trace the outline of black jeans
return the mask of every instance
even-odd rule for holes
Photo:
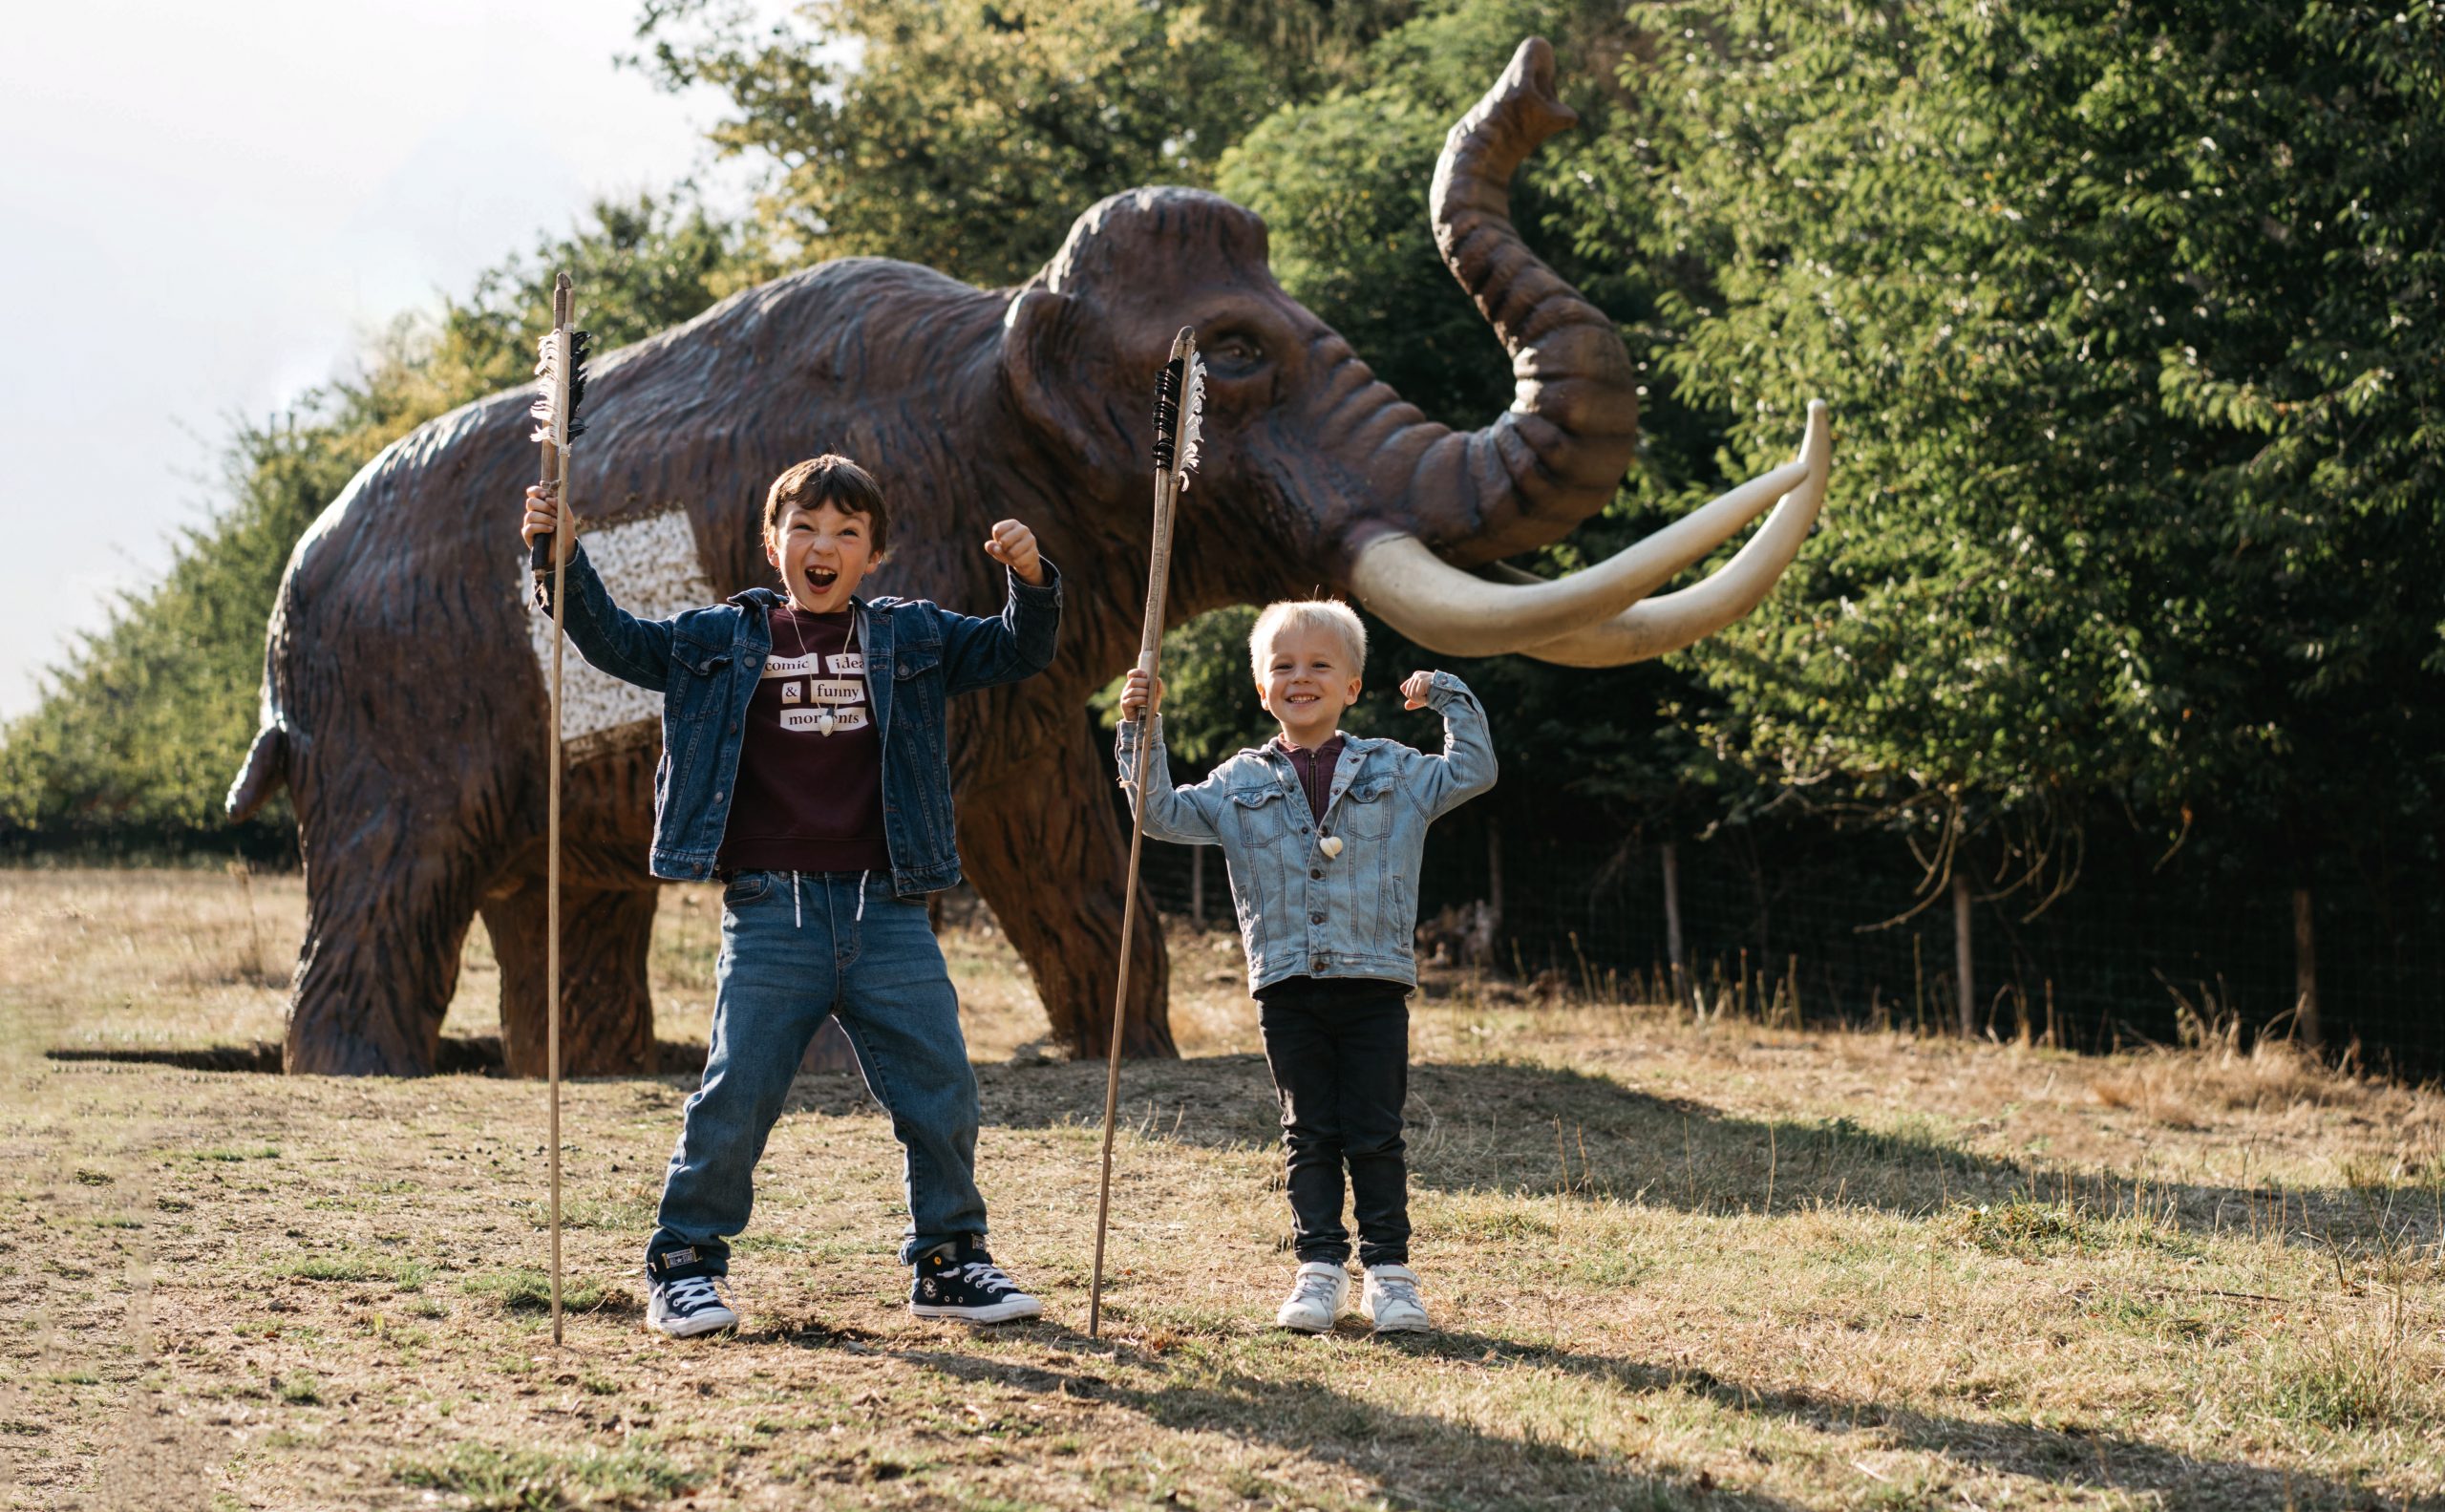
[[[1293,978],[1270,986],[1261,993],[1261,1026],[1268,1065],[1280,1098],[1296,1255],[1301,1262],[1347,1263],[1350,1238],[1342,1221],[1346,1163],[1363,1266],[1407,1264],[1409,1237],[1402,1113],[1407,1087],[1407,986],[1383,980]]]

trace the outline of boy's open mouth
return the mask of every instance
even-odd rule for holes
[[[811,586],[819,593],[827,591],[837,582],[839,575],[837,570],[809,564],[805,575]]]

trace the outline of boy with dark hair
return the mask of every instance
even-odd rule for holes
[[[764,549],[781,583],[663,621],[639,621],[616,607],[579,545],[569,552],[564,623],[570,641],[594,667],[666,696],[651,866],[656,877],[725,883],[715,1004],[703,1082],[688,1102],[646,1257],[649,1327],[677,1338],[735,1327],[739,1314],[722,1292],[732,1237],[750,1220],[754,1170],[809,1043],[826,1016],[837,1016],[904,1149],[908,1222],[899,1258],[913,1268],[912,1313],[994,1323],[1040,1312],[986,1252],[987,1209],[973,1179],[979,1104],[950,981],[929,925],[925,897],[960,880],[943,723],[949,695],[1031,676],[1052,661],[1061,604],[1060,579],[1023,522],[998,522],[983,548],[1009,570],[1006,605],[998,619],[961,616],[925,600],[856,597],[861,578],[882,557],[889,510],[876,479],[847,458],[830,454],[790,467],[770,486],[762,516]],[[560,528],[556,501],[529,488],[524,538]]]
[[[1409,1256],[1403,1111],[1407,1081],[1407,996],[1414,985],[1415,879],[1429,823],[1494,784],[1497,767],[1481,706],[1449,672],[1417,671],[1400,685],[1408,709],[1432,708],[1444,718],[1443,753],[1432,756],[1398,742],[1343,735],[1337,720],[1359,696],[1366,648],[1365,624],[1344,603],[1288,600],[1265,607],[1250,634],[1251,667],[1261,703],[1282,727],[1279,738],[1232,756],[1192,788],[1172,786],[1157,715],[1141,808],[1147,836],[1222,847],[1281,1112],[1298,1271],[1276,1323],[1303,1332],[1329,1331],[1350,1295],[1349,1235],[1342,1223],[1345,1166],[1365,1279],[1359,1309],[1378,1332],[1424,1331],[1430,1325]],[[1117,754],[1124,786],[1134,777],[1139,722],[1150,703],[1144,672],[1131,671],[1122,694]]]

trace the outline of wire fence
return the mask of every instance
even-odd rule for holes
[[[1674,851],[1685,973],[1670,971],[1664,846],[1594,831],[1521,833],[1463,812],[1431,831],[1421,879],[1422,948],[1477,948],[1493,969],[1586,992],[1733,1005],[1798,1022],[1882,1023],[1944,1032],[1959,1023],[1956,915],[1948,894],[1906,919],[1924,879],[1896,842],[1870,835],[1758,844],[1741,837],[1678,844]],[[2071,891],[2032,917],[2027,892],[1994,897],[1973,884],[1968,909],[1973,1033],[2039,1038],[2084,1050],[2178,1039],[2184,1012],[2250,1032],[2287,1033],[2297,1001],[2293,892],[2287,884],[2241,876],[2148,871],[2111,861],[2093,864]],[[2314,963],[2323,1041],[2335,1050],[2358,1042],[2364,1063],[2421,1077],[2445,1073],[2445,888],[2412,893],[2343,882],[2313,889]],[[1227,928],[1233,916],[1219,851],[1149,843],[1145,881],[1159,908]],[[1472,941],[1468,926],[1491,924],[1486,937]]]

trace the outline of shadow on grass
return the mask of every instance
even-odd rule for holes
[[[2434,1215],[2386,1211],[2383,1199],[2338,1186],[2268,1190],[2061,1169],[1963,1148],[1933,1119],[1873,1130],[1845,1118],[1823,1120],[1746,1118],[1695,1099],[1657,1097],[1599,1074],[1519,1062],[1423,1063],[1411,1068],[1407,1136],[1412,1184],[1430,1191],[1626,1201],[1692,1212],[1737,1213],[1853,1205],[1918,1218],[1966,1203],[2055,1203],[2086,1222],[2139,1212],[2183,1234],[2281,1230],[2302,1245],[2386,1233],[2393,1242],[2434,1242]],[[1132,1063],[1123,1075],[1122,1124],[1146,1139],[1213,1149],[1277,1148],[1279,1136],[1273,1089],[1262,1056],[1240,1054],[1187,1061]],[[1020,1128],[1101,1124],[1103,1074],[1101,1066],[1062,1063],[978,1067],[987,1123]],[[804,1106],[831,1111],[834,1100],[801,1077]]]
[[[1218,1433],[1304,1455],[1364,1478],[1394,1506],[1484,1504],[1781,1508],[1797,1504],[1772,1495],[1718,1487],[1706,1468],[1507,1435],[1457,1420],[1361,1400],[1317,1381],[1270,1379],[1237,1369],[1215,1369],[1210,1356],[1179,1361],[1053,1326],[1031,1331],[1059,1346],[1165,1377],[1159,1385],[1135,1384],[1097,1374],[1092,1358],[1075,1369],[1049,1368],[947,1351],[872,1348],[819,1329],[794,1344],[885,1354],[951,1379],[1110,1403],[1171,1430]],[[1556,1371],[1620,1391],[1626,1413],[1641,1399],[1678,1395],[1835,1437],[1865,1433],[1882,1448],[1935,1455],[1960,1472],[1986,1471],[2073,1492],[2137,1496],[2163,1508],[2217,1512],[2239,1506],[2360,1507],[2387,1501],[2350,1480],[2188,1454],[2125,1436],[2000,1420],[1972,1419],[1802,1391],[1756,1390],[1708,1373],[1556,1350],[1480,1334],[1447,1332],[1378,1346],[1434,1358],[1445,1369]],[[1887,1484],[1862,1487],[1871,1504],[1952,1504],[1955,1495],[1943,1487]],[[1825,1450],[1851,1463],[1862,1448],[1828,1443]],[[2445,1501],[2417,1498],[2404,1506],[2437,1507]]]
[[[1071,1348],[1164,1375],[1163,1383],[1146,1387],[1096,1374],[1092,1364],[1076,1370],[1049,1369],[945,1351],[896,1349],[881,1352],[954,1380],[1108,1403],[1172,1431],[1212,1433],[1288,1451],[1362,1479],[1392,1506],[1510,1505],[1665,1509],[1696,1505],[1771,1512],[1799,1505],[1776,1497],[1715,1487],[1712,1472],[1496,1433],[1462,1421],[1367,1402],[1312,1380],[1267,1378],[1200,1362],[1194,1381],[1160,1357],[1065,1330],[1043,1331]],[[1298,1499],[1292,1488],[1264,1483],[1240,1488],[1250,1500]]]
[[[1771,1416],[1828,1435],[1865,1432],[1878,1437],[1882,1447],[1933,1453],[1960,1465],[2034,1480],[2066,1489],[2146,1496],[2164,1508],[2221,1509],[2244,1506],[2358,1507],[2385,1501],[2354,1482],[2235,1460],[2211,1459],[2074,1424],[2053,1429],[2037,1423],[1953,1417],[1918,1409],[1802,1390],[1753,1388],[1703,1370],[1651,1365],[1545,1348],[1479,1334],[1445,1332],[1389,1347],[1491,1369],[1549,1369],[1605,1383],[1635,1396],[1679,1392],[1731,1411]],[[2408,1504],[2445,1505],[2432,1499]]]
[[[275,1039],[193,1048],[126,1047],[58,1047],[44,1051],[47,1059],[62,1062],[105,1062],[162,1066],[204,1072],[281,1075],[283,1068],[283,1045]],[[504,1055],[499,1035],[444,1035],[439,1039],[434,1070],[435,1075],[503,1075]],[[708,1051],[701,1042],[657,1040],[657,1075],[701,1075]]]

